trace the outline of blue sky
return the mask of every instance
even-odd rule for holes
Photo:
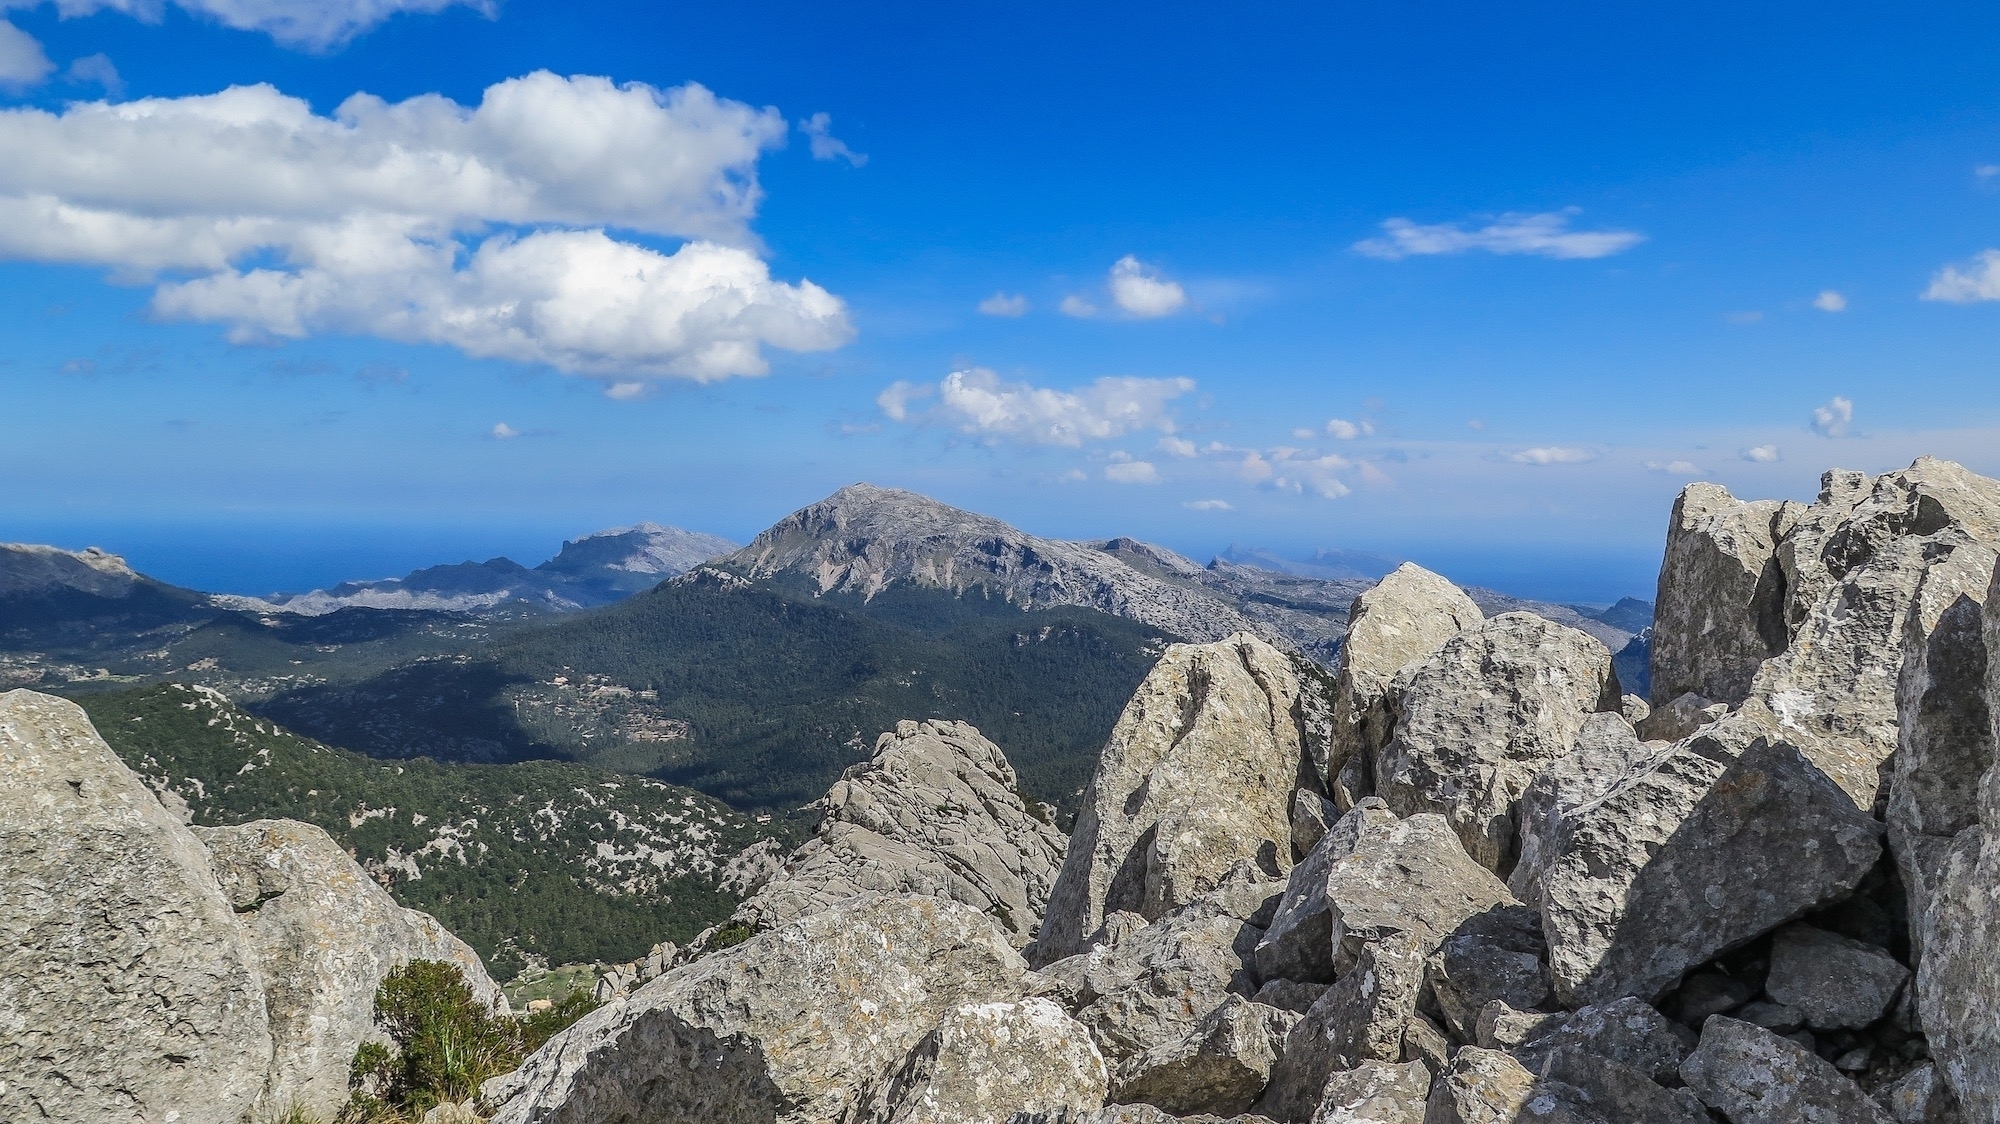
[[[854,479],[914,488],[1054,536],[1138,535],[1204,558],[1227,544],[1361,548],[1415,557],[1464,580],[1586,601],[1648,591],[1671,496],[1697,476],[1754,496],[1810,496],[1829,465],[1881,470],[1930,452],[2000,473],[2000,222],[2000,11],[1973,5],[1683,5],[1644,16],[1593,5],[1009,5],[956,14],[931,5],[666,5],[258,0],[0,2],[0,362],[0,538],[102,545],[173,581],[260,593],[503,553],[534,562],[571,534],[648,518],[740,537]]]

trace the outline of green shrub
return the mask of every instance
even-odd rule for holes
[[[739,921],[730,921],[719,927],[709,941],[705,951],[709,953],[721,951],[743,943],[755,935],[755,931],[751,926]]]
[[[418,1117],[436,1105],[470,1100],[485,1080],[516,1068],[527,1054],[598,1005],[587,993],[574,993],[551,1008],[520,1019],[497,1015],[476,997],[456,964],[433,960],[416,960],[391,971],[378,988],[375,999],[376,1016],[395,1046],[366,1042],[357,1051],[351,1066],[352,1097],[342,1116],[343,1124],[388,1124]]]

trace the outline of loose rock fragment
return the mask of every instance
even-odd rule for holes
[[[1886,1112],[1829,1062],[1765,1030],[1725,1016],[1715,1016],[1704,1025],[1700,1044],[1679,1069],[1688,1087],[1710,1107],[1720,1110],[1735,1124],[1894,1124]]]
[[[1909,971],[1882,949],[1799,923],[1781,929],[1774,938],[1769,976],[1764,987],[1771,998],[1802,1013],[1805,1024],[1817,1030],[1865,1027],[1882,1017],[1910,977]]]

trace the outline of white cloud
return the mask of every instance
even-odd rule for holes
[[[1739,454],[1741,459],[1755,463],[1776,463],[1782,459],[1781,451],[1775,444],[1766,444],[1745,449]]]
[[[604,391],[606,396],[615,400],[629,400],[637,398],[643,395],[647,388],[645,383],[632,381],[617,381],[609,384]]]
[[[503,421],[495,424],[490,432],[491,437],[498,440],[506,440],[520,436],[523,433]]]
[[[1526,448],[1508,456],[1512,462],[1542,466],[1585,463],[1598,459],[1599,453],[1586,448],[1553,446]]]
[[[783,118],[689,85],[671,90],[539,72],[490,86],[476,108],[428,94],[394,104],[359,93],[325,117],[268,86],[235,87],[210,96],[0,110],[0,257],[109,266],[128,281],[170,271],[153,301],[160,315],[227,324],[233,339],[297,338],[322,331],[451,345],[471,355],[543,363],[583,374],[712,379],[765,372],[764,345],[802,352],[837,347],[853,335],[843,303],[814,284],[774,281],[746,229],[759,201],[756,160],[785,137]],[[603,226],[692,240],[670,254],[610,237]]]
[[[1088,440],[1103,440],[1150,428],[1170,435],[1175,429],[1167,404],[1194,389],[1196,383],[1186,378],[1154,379],[1109,376],[1072,392],[1004,381],[992,370],[977,368],[950,373],[934,389],[900,382],[882,391],[876,403],[891,420],[939,424],[992,440],[1012,439],[1030,443],[1076,447]],[[937,405],[921,413],[910,408],[914,402],[936,394]]]
[[[1474,230],[1455,223],[1424,225],[1394,217],[1381,224],[1386,236],[1357,242],[1353,248],[1366,256],[1397,261],[1408,256],[1447,254],[1480,251],[1503,255],[1526,254],[1561,259],[1593,259],[1614,255],[1641,243],[1646,236],[1632,231],[1571,231],[1567,227],[1577,208],[1536,214],[1507,213]]]
[[[1126,313],[1139,318],[1158,318],[1173,315],[1187,305],[1186,293],[1179,283],[1165,279],[1155,268],[1140,262],[1135,256],[1127,255],[1114,264],[1110,272],[1107,286],[1114,302]]]
[[[111,59],[102,52],[74,59],[64,71],[64,79],[73,83],[98,86],[110,97],[122,96],[126,85]]]
[[[1059,482],[1070,483],[1077,483],[1089,480],[1088,474],[1079,469],[1073,468],[1064,472],[1057,478]]]
[[[1224,512],[1234,510],[1233,505],[1222,499],[1205,499],[1203,500],[1188,501],[1181,503],[1184,508],[1195,511],[1220,511]]]
[[[1837,438],[1846,435],[1853,419],[1853,403],[1845,397],[1835,396],[1828,403],[1813,410],[1810,424],[1812,429],[1822,437]]]
[[[0,19],[0,87],[23,88],[37,84],[53,70],[54,66],[37,40],[11,23]]]
[[[1104,477],[1111,482],[1125,484],[1158,484],[1161,479],[1156,468],[1151,462],[1133,460],[1112,463],[1105,466]]]
[[[1833,313],[1841,312],[1847,309],[1848,303],[1847,298],[1837,290],[1822,290],[1812,301],[1813,307],[1822,311]]]
[[[844,159],[853,167],[861,167],[867,163],[868,155],[854,152],[847,144],[831,135],[830,130],[831,117],[822,111],[799,123],[800,130],[808,136],[811,155],[815,160],[824,161]]]
[[[1191,441],[1181,437],[1170,434],[1161,438],[1157,443],[1157,447],[1170,455],[1181,458],[1194,458],[1198,452],[1197,446]]]
[[[1260,452],[1253,450],[1244,452],[1242,459],[1237,468],[1237,473],[1244,481],[1252,483],[1261,483],[1272,478],[1275,470]]]
[[[1991,164],[1977,166],[1974,171],[1977,177],[1983,179],[1989,179],[1996,176],[2000,176],[2000,165]]]
[[[996,292],[978,303],[977,310],[984,315],[999,317],[1020,317],[1029,310],[1029,303],[1025,295],[1016,294],[1010,295],[1003,292]]]
[[[495,10],[492,0],[172,0],[177,8],[233,29],[265,33],[283,45],[319,50],[335,47],[400,13],[428,14],[463,5],[491,16]],[[101,11],[116,11],[152,24],[162,20],[165,0],[55,0],[58,11],[63,18],[86,16]],[[0,9],[37,7],[38,0],[0,0]]]
[[[1676,459],[1667,461],[1650,460],[1643,462],[1643,467],[1652,472],[1674,475],[1698,475],[1703,472],[1698,466],[1687,460]]]
[[[1358,423],[1339,418],[1331,418],[1325,425],[1324,430],[1327,435],[1339,440],[1353,440],[1359,437],[1374,435],[1375,427],[1373,421],[1365,419]]]
[[[1097,308],[1087,299],[1075,294],[1065,295],[1059,306],[1059,311],[1064,314],[1076,318],[1087,318],[1094,317],[1097,313]]]
[[[1977,255],[1972,263],[1962,272],[1957,266],[1947,265],[1934,274],[1929,286],[1921,295],[1922,299],[1955,303],[1970,303],[1982,301],[2000,300],[2000,250],[1988,249]]]

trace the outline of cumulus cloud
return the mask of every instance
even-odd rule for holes
[[[1324,431],[1327,435],[1339,440],[1352,440],[1365,436],[1373,436],[1375,429],[1374,422],[1365,419],[1357,423],[1339,418],[1332,418],[1324,425]]]
[[[234,29],[268,34],[280,44],[320,51],[335,47],[400,13],[430,14],[455,6],[469,7],[489,16],[494,12],[493,0],[173,0],[175,6],[192,15]],[[152,24],[161,21],[166,0],[56,0],[56,7],[63,18],[85,16],[101,11],[116,11]],[[0,0],[0,9],[36,7],[39,0]]]
[[[1234,510],[1233,505],[1223,499],[1205,499],[1201,500],[1186,501],[1181,504],[1184,508],[1195,511],[1219,511],[1224,512]]]
[[[854,152],[846,143],[830,135],[831,119],[829,114],[822,112],[813,115],[800,123],[798,128],[809,137],[810,152],[813,158],[820,161],[844,160],[857,169],[867,163],[868,155]]]
[[[1385,235],[1356,243],[1352,248],[1367,256],[1388,260],[1424,255],[1454,254],[1477,251],[1503,255],[1525,254],[1560,259],[1594,259],[1618,254],[1644,241],[1644,234],[1624,230],[1576,231],[1569,229],[1570,220],[1580,209],[1570,208],[1561,211],[1532,214],[1509,212],[1474,230],[1460,224],[1418,224],[1404,218],[1391,218],[1380,225]]]
[[[124,280],[158,276],[154,308],[162,316],[222,323],[237,340],[297,338],[322,331],[451,345],[471,355],[544,363],[584,375],[713,379],[765,372],[764,345],[803,352],[839,346],[853,335],[844,303],[817,285],[772,280],[747,228],[760,199],[755,163],[786,134],[780,115],[716,97],[698,84],[671,89],[538,72],[490,86],[476,107],[428,94],[397,103],[358,93],[325,117],[267,85],[231,88],[214,95],[0,111],[0,257],[109,266]],[[606,226],[690,241],[670,253],[611,237]]]
[[[1107,464],[1104,469],[1104,477],[1111,482],[1125,484],[1158,484],[1161,479],[1156,467],[1152,463],[1140,460],[1122,460],[1114,458],[1113,463]]]
[[[1650,460],[1643,462],[1643,467],[1652,472],[1674,475],[1699,475],[1702,471],[1698,466],[1687,460],[1676,459],[1667,461]]]
[[[1774,444],[1764,444],[1742,450],[1739,455],[1743,460],[1755,463],[1775,463],[1780,461],[1782,457],[1780,449]]]
[[[1172,434],[1168,434],[1159,440],[1157,447],[1170,455],[1180,458],[1192,458],[1198,455],[1198,450],[1194,442]]]
[[[990,440],[1014,440],[1028,443],[1076,447],[1089,440],[1103,440],[1149,429],[1172,435],[1175,428],[1168,403],[1194,389],[1196,383],[1186,378],[1154,379],[1111,376],[1070,392],[1005,381],[990,369],[976,368],[949,373],[935,388],[898,381],[878,395],[877,406],[894,421],[942,425]],[[920,412],[914,404],[935,396],[936,402]]]
[[[521,431],[503,421],[493,425],[489,435],[496,440],[505,440],[515,438],[523,435]]]
[[[1812,302],[1813,307],[1824,312],[1835,313],[1845,311],[1848,306],[1847,298],[1839,292],[1830,289],[1821,291]]]
[[[1010,295],[1003,292],[996,292],[978,303],[977,310],[984,315],[999,317],[1020,317],[1028,311],[1029,303],[1025,295],[1016,294]]]
[[[69,83],[97,86],[110,96],[117,97],[123,95],[125,83],[111,59],[102,52],[74,59],[62,74]]]
[[[1115,263],[1110,271],[1107,286],[1113,300],[1125,313],[1140,318],[1161,318],[1179,312],[1187,305],[1186,293],[1180,284],[1167,279],[1156,269],[1139,261],[1135,256],[1127,255]]]
[[[1810,425],[1812,429],[1822,437],[1837,438],[1847,435],[1853,416],[1853,403],[1845,397],[1835,396],[1828,403],[1813,410]]]
[[[40,83],[55,67],[37,40],[11,23],[0,19],[0,88],[20,89]]]
[[[1980,253],[1962,271],[1958,266],[1947,265],[1934,274],[1929,286],[1921,295],[1922,299],[1955,303],[1970,303],[2000,299],[2000,250],[1988,249]]]
[[[1543,446],[1524,449],[1511,454],[1509,460],[1518,463],[1542,466],[1584,463],[1598,459],[1599,453],[1587,448],[1555,446]]]
[[[1080,319],[1094,317],[1099,310],[1087,299],[1075,294],[1065,295],[1059,306],[1059,311],[1065,315]]]

